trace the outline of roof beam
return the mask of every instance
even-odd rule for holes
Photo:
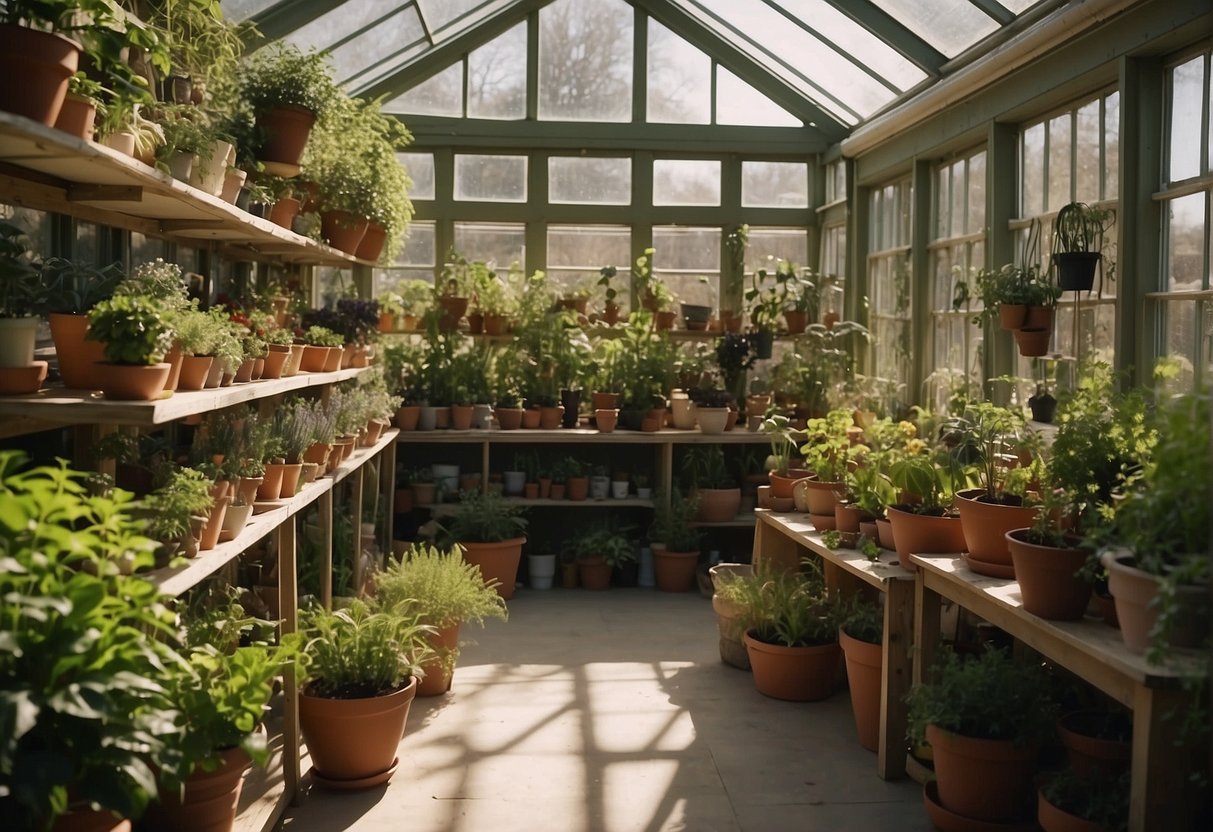
[[[515,0],[509,4],[479,20],[456,35],[441,40],[432,48],[381,76],[351,91],[354,95],[370,98],[398,95],[421,81],[425,80],[460,59],[462,55],[486,43],[526,19],[530,13],[548,4],[552,0]]]
[[[932,76],[939,76],[941,68],[948,60],[946,56],[937,50],[906,26],[869,0],[826,0],[836,9],[873,33],[891,47]]]
[[[1015,14],[999,3],[994,0],[969,0],[969,2],[996,22],[1001,26],[1011,23],[1016,18]]]
[[[264,37],[267,42],[280,39],[310,22],[343,4],[346,0],[282,0],[248,19]]]
[[[837,140],[849,133],[849,128],[810,100],[783,79],[775,75],[751,55],[717,34],[684,9],[668,0],[627,0],[633,5],[641,9],[726,67],[744,81],[807,124],[816,123],[816,129],[830,139]]]

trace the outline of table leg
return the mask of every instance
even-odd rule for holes
[[[1177,761],[1183,760],[1187,750],[1176,748],[1183,711],[1189,706],[1188,694],[1178,689],[1156,689],[1138,686],[1134,695],[1129,825],[1130,832],[1151,832],[1155,830],[1184,828],[1190,815],[1185,801],[1186,765]]]
[[[332,610],[333,582],[332,514],[333,508],[333,493],[330,487],[321,496],[319,500],[321,550],[320,578],[321,584],[321,602],[325,609]]]
[[[787,572],[799,571],[802,554],[801,548],[797,542],[769,525],[760,517],[756,526],[752,561],[756,569],[761,563],[775,570]]]
[[[906,695],[910,689],[912,661],[912,645],[914,636],[916,583],[894,580],[886,582],[882,666],[880,738],[878,753],[878,775],[884,779],[896,779],[905,776],[907,714]]]
[[[283,635],[294,633],[298,628],[297,606],[298,602],[296,533],[297,515],[291,517],[278,528],[279,586],[279,600],[282,619],[280,627]],[[286,798],[296,804],[299,798],[298,784],[300,779],[300,745],[297,684],[293,668],[289,667],[284,671],[283,772]]]
[[[913,683],[917,685],[923,681],[933,664],[940,637],[940,616],[941,600],[939,594],[926,586],[925,580],[927,572],[923,569],[917,569],[915,581],[915,602],[913,611],[914,623],[914,638]]]

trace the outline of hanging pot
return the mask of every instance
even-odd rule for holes
[[[1014,330],[1014,335],[1020,354],[1026,357],[1040,357],[1048,354],[1049,343],[1051,339],[1051,330],[1046,328],[1028,329]]]
[[[1003,330],[1014,331],[1024,326],[1027,313],[1027,306],[1024,304],[1019,304],[1001,303],[998,310],[999,316],[999,325]]]
[[[1100,252],[1083,252],[1064,252],[1052,254],[1052,260],[1057,270],[1059,287],[1065,291],[1089,291],[1093,288],[1095,271],[1102,257]]]
[[[257,156],[271,175],[290,177],[298,174],[300,160],[306,146],[316,115],[306,108],[290,105],[280,105],[256,114],[256,123],[265,137]]]

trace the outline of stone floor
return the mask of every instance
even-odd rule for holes
[[[802,704],[767,699],[754,690],[750,675],[720,663],[711,604],[698,594],[671,595],[643,589],[520,591],[510,603],[510,621],[471,629],[449,694],[414,702],[400,750],[400,769],[386,786],[359,793],[331,793],[312,787],[301,806],[287,810],[286,832],[388,832],[654,832],[658,830],[786,832],[837,830],[914,832],[931,829],[922,806],[921,788],[911,781],[884,782],[875,775],[875,756],[858,745],[845,689],[825,702]]]

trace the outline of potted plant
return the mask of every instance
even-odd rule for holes
[[[812,418],[807,420],[804,434],[805,440],[799,449],[812,476],[794,487],[793,497],[800,488],[804,490],[804,507],[808,512],[816,529],[823,531],[835,528],[835,506],[845,495],[848,469],[854,455],[854,448],[849,431],[853,425],[852,411],[848,409],[834,409],[823,418]]]
[[[342,335],[322,326],[310,326],[304,331],[303,340],[305,347],[300,369],[305,372],[323,372],[328,362],[331,349],[342,349],[346,341]]]
[[[698,567],[700,535],[694,524],[699,513],[698,500],[693,497],[685,497],[676,489],[671,493],[657,495],[654,507],[654,520],[649,532],[649,538],[652,542],[656,587],[664,592],[685,592],[690,590]]]
[[[718,445],[694,445],[688,448],[683,459],[683,471],[699,504],[698,521],[708,523],[726,522],[734,519],[740,510],[741,500],[741,490],[734,475],[730,472],[726,464],[722,447]]]
[[[486,581],[477,567],[467,562],[457,549],[443,551],[431,546],[415,545],[404,552],[400,560],[390,560],[386,568],[375,576],[375,603],[385,609],[404,609],[417,613],[422,623],[435,629],[429,641],[436,655],[426,666],[417,693],[421,696],[439,695],[450,689],[453,672],[459,653],[459,630],[464,623],[482,624],[486,618],[506,619],[508,615],[504,600],[491,583]]]
[[[0,374],[5,391],[9,393],[28,393],[37,391],[46,373],[46,362],[34,363],[34,350],[37,330],[39,322],[38,313],[42,307],[45,292],[40,265],[27,259],[23,230],[9,223],[0,222]]]
[[[1061,208],[1054,219],[1052,263],[1057,273],[1057,284],[1059,289],[1065,291],[1089,291],[1093,287],[1096,268],[1102,264],[1103,235],[1111,226],[1115,218],[1112,211],[1087,205],[1083,203],[1069,203]]]
[[[103,342],[106,361],[96,364],[97,385],[108,398],[124,400],[151,400],[163,392],[171,367],[162,361],[172,344],[172,335],[160,304],[143,296],[119,295],[101,302],[90,311],[88,339]]]
[[[161,544],[162,555],[157,561],[165,563],[177,551],[187,557],[196,557],[202,534],[215,502],[212,492],[212,482],[202,471],[192,468],[177,468],[169,474],[164,484],[154,490],[143,499],[142,504],[147,521],[147,534]]]
[[[910,690],[908,717],[911,737],[918,742],[930,742],[934,760],[938,803],[946,810],[968,819],[1004,823],[1033,816],[1033,777],[1039,743],[1052,732],[1056,712],[1049,696],[1049,683],[1040,665],[1016,662],[1003,650],[987,647],[978,656],[966,659],[949,650],[943,651],[923,682]]]
[[[749,309],[749,319],[754,328],[751,340],[757,359],[769,359],[772,355],[774,336],[778,328],[784,305],[784,298],[780,290],[781,283],[780,276],[786,276],[792,267],[788,261],[779,260],[775,272],[769,272],[765,269],[756,269],[752,275],[750,288],[745,292],[745,300]]]
[[[792,426],[791,422],[785,415],[776,413],[763,420],[760,431],[770,436],[771,453],[766,460],[766,467],[768,471],[772,496],[779,499],[791,500],[793,486],[796,482],[809,476],[809,472],[801,468],[794,468],[792,464],[794,458],[798,458],[797,443],[799,434]]]
[[[60,375],[65,387],[80,389],[90,389],[92,364],[104,358],[102,344],[85,340],[88,322],[87,313],[98,303],[112,296],[124,274],[119,264],[115,263],[100,269],[84,262],[50,257],[41,264],[42,278],[45,294],[42,300],[44,310],[48,316],[52,338],[55,344]]]
[[[458,544],[463,548],[465,559],[479,568],[486,581],[496,582],[496,590],[503,599],[508,600],[513,597],[527,523],[522,507],[512,504],[502,497],[490,493],[468,492],[463,495],[459,506],[445,534],[445,544]]]
[[[756,569],[751,577],[739,577],[732,583],[739,587],[746,586],[750,623],[743,637],[751,665],[756,689],[765,696],[792,701],[818,701],[829,697],[835,688],[840,655],[838,640],[839,608],[837,601],[827,592],[820,572],[781,572]]]
[[[416,692],[421,665],[433,656],[428,640],[434,629],[421,624],[418,615],[398,609],[373,611],[362,600],[355,600],[345,609],[330,611],[314,608],[301,615],[302,652],[300,658],[303,680],[299,708],[300,727],[313,764],[313,777],[342,789],[369,788],[387,781],[396,771],[398,746],[403,736],[409,709]]]
[[[608,326],[613,326],[620,321],[620,307],[616,300],[619,292],[612,286],[612,282],[617,275],[616,267],[612,265],[601,267],[597,285],[604,288],[604,308],[600,319]]]
[[[318,50],[305,52],[285,42],[277,42],[256,52],[241,65],[239,77],[240,96],[254,109],[260,137],[258,157],[268,173],[288,177],[296,175],[313,125],[342,95],[332,78],[328,58]]]
[[[603,525],[590,527],[576,536],[569,546],[569,550],[575,556],[581,587],[588,590],[605,590],[609,588],[613,571],[617,568],[636,560],[636,549],[623,532],[610,526]]]
[[[1039,788],[1037,820],[1044,832],[1128,832],[1130,781],[1128,773],[1115,776],[1102,772],[1081,773],[1072,769],[1066,769],[1052,776]]]
[[[844,655],[853,715],[860,745],[870,751],[878,751],[881,717],[880,706],[883,664],[883,614],[880,606],[857,593],[845,608],[838,633],[839,643]]]

